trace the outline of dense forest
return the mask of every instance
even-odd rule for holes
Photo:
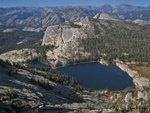
[[[18,30],[11,32],[3,32],[1,29],[0,34],[0,53],[3,53],[11,50],[25,48],[33,47],[37,45],[40,45],[40,41],[43,37],[44,33],[42,32],[36,32],[26,31]]]
[[[87,53],[88,52],[91,53],[91,57],[87,60],[96,60],[102,57],[107,60],[110,61],[114,61],[112,60],[118,58],[122,60],[133,61],[150,62],[150,28],[147,26],[140,26],[123,22],[109,22],[108,27],[100,25],[101,27],[105,32],[104,34],[100,34],[102,30],[97,27],[95,33],[97,35],[90,36],[90,37],[86,39],[82,39],[79,46],[83,47]],[[95,24],[101,24],[99,22],[95,22]],[[96,28],[97,25],[95,25]]]

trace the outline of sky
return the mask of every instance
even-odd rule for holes
[[[48,6],[79,6],[94,5],[98,6],[99,5],[107,4],[114,5],[123,4],[127,4],[139,6],[150,6],[150,0],[0,0],[0,7],[11,7],[24,6],[28,6],[32,7],[32,6],[36,7],[41,6],[39,7]]]

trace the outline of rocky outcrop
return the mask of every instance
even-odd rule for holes
[[[90,26],[90,20],[86,17],[87,18],[82,18],[80,22],[71,23],[69,22],[62,25],[51,26],[47,28],[47,29],[44,36],[43,40],[42,45],[53,45],[57,48],[52,51],[50,50],[46,53],[48,61],[49,61],[52,66],[55,66],[64,65],[70,62],[70,61],[74,61],[79,59],[79,57],[87,57],[89,54],[84,51],[83,52],[83,48],[79,47],[79,40],[82,39],[87,38],[89,33],[94,31],[94,28]]]
[[[107,20],[119,21],[119,19],[118,18],[105,13],[101,13],[101,15],[99,12],[98,14],[94,16],[94,19]]]
[[[63,25],[61,25],[49,26],[46,30],[43,40],[42,45],[52,45],[57,46],[70,42],[72,40],[74,40],[81,37],[83,38],[87,36],[86,35],[82,29],[81,27],[84,25],[87,25],[88,24],[88,20],[85,19],[85,22],[83,19],[81,22],[77,23],[69,23],[69,22]]]
[[[135,19],[133,22],[133,23],[141,25],[146,25],[150,24],[148,21],[143,20],[139,19]]]
[[[61,37],[61,28],[57,25],[55,26],[51,26],[46,29],[44,37],[42,43],[42,45],[53,45],[57,44],[58,46],[59,43],[63,43],[63,41]]]
[[[108,66],[109,65],[108,62],[107,63],[104,59],[100,59],[99,63],[103,65]]]
[[[128,73],[129,76],[133,78],[136,77],[140,76],[138,75],[140,74],[136,71],[132,70],[128,67],[128,65],[121,61],[117,60],[114,62],[116,62],[116,66],[117,66],[122,70]]]
[[[130,77],[134,79],[133,80],[134,85],[138,88],[150,88],[150,80],[144,77],[140,77],[140,75],[137,71],[133,70],[130,69],[128,65],[130,64],[117,60],[115,60],[116,65],[121,69],[126,72],[127,72]]]
[[[37,58],[39,56],[35,49],[32,49],[28,48],[30,49],[25,49],[15,50],[4,53],[0,55],[0,59],[5,60],[3,61],[7,61],[7,60],[11,62],[26,62],[27,60],[31,60]]]
[[[74,23],[82,26],[86,26],[85,27],[90,25],[90,21],[89,17],[86,16],[84,19],[84,17],[80,18],[80,21],[78,22],[76,22]]]

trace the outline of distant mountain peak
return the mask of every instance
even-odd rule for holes
[[[118,8],[126,10],[138,10],[140,8],[147,8],[143,6],[136,6],[128,4],[119,4],[121,5],[117,5],[116,8]]]
[[[129,4],[121,4],[116,6],[128,7],[135,7]]]
[[[100,7],[111,7],[113,6],[109,4],[105,4]]]
[[[100,7],[100,8],[102,12],[112,13],[113,9],[113,7],[112,6],[108,4],[105,4]]]

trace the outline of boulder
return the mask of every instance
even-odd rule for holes
[[[136,86],[140,88],[144,87],[149,88],[150,88],[150,80],[144,77],[136,77],[138,78],[134,78],[133,81]]]
[[[133,99],[132,94],[133,93],[127,93],[124,100],[125,100],[126,103],[128,103]]]
[[[148,99],[149,101],[148,94],[145,90],[144,92],[138,91],[137,98],[138,99],[143,99],[147,101]]]

